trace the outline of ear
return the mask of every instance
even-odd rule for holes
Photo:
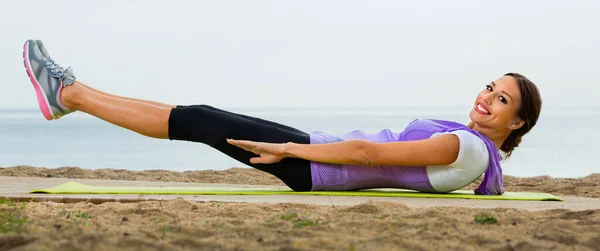
[[[510,122],[509,128],[512,130],[516,130],[522,127],[525,123],[522,119],[518,118],[516,119],[511,123]]]

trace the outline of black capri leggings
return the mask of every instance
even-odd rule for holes
[[[292,142],[306,144],[310,144],[310,135],[294,128],[261,119],[222,110],[206,105],[192,105],[190,106],[178,106],[171,110],[169,121],[169,139],[189,141],[204,143],[229,156],[247,165],[271,174],[275,176],[281,180],[294,191],[310,191],[312,187],[310,161],[296,158],[286,158],[275,164],[252,164],[249,160],[257,155],[227,143],[226,138],[274,143],[281,143]]]

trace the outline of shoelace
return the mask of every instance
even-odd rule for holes
[[[69,67],[65,69],[58,64],[54,62],[54,61],[50,59],[44,58],[43,60],[46,66],[46,67],[49,71],[49,75],[50,75],[59,79],[62,81],[67,78],[71,77],[72,76],[71,67]]]

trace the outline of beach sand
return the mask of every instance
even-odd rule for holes
[[[14,166],[16,167],[0,168],[0,176],[59,178],[94,179],[160,181],[235,184],[260,185],[272,185],[285,186],[283,182],[271,175],[252,168],[235,168],[219,171],[210,170],[178,172],[162,170],[135,171],[116,169],[103,169],[91,170],[75,167],[43,168],[28,166]],[[581,178],[555,178],[548,176],[543,176],[522,178],[504,175],[504,184],[507,191],[547,192],[557,195],[568,195],[592,198],[600,198],[600,172]],[[481,178],[463,189],[474,189],[480,184]]]
[[[518,210],[509,208],[483,209],[456,207],[413,208],[400,203],[370,202],[352,206],[344,206],[279,203],[250,203],[196,202],[177,199],[168,201],[153,201],[129,203],[106,202],[101,204],[81,203],[32,202],[25,203],[0,200],[0,250],[254,250],[550,250],[598,250],[600,246],[600,209],[579,211],[561,209],[541,211]],[[38,177],[191,182],[263,185],[284,185],[268,174],[248,168],[234,168],[222,171],[199,171],[179,172],[163,171],[89,170],[71,167],[53,169],[21,166],[0,169],[0,176]],[[586,177],[575,179],[543,177],[520,178],[507,176],[505,182],[508,191],[531,191],[585,197],[600,198],[600,174],[594,174]],[[471,185],[466,189],[472,189],[477,185]]]

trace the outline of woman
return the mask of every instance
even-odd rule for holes
[[[28,40],[24,46],[24,61],[27,72],[34,86],[42,113],[48,120],[57,119],[74,111],[84,112],[116,125],[152,138],[193,141],[206,144],[243,163],[276,176],[295,191],[336,190],[352,190],[381,187],[390,187],[412,189],[425,192],[448,192],[459,189],[473,182],[485,172],[484,180],[475,192],[479,194],[500,194],[504,193],[498,148],[509,157],[524,135],[536,124],[541,108],[541,98],[537,87],[525,77],[516,73],[509,73],[486,85],[477,96],[469,115],[472,121],[466,126],[455,122],[436,120],[414,120],[399,134],[387,129],[375,134],[356,131],[343,135],[335,136],[320,132],[306,133],[291,127],[249,116],[228,112],[205,105],[175,106],[149,101],[116,96],[96,90],[77,81],[70,68],[63,69],[50,56],[40,40]]]

